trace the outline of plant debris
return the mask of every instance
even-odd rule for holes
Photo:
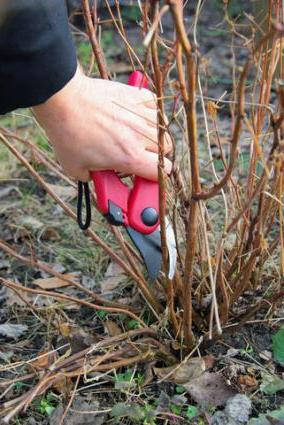
[[[20,324],[4,323],[5,324],[0,324],[0,335],[5,336],[3,337],[11,338],[15,340],[19,339],[23,334],[27,332],[28,328],[28,326]]]
[[[164,130],[169,133],[173,144],[173,169],[169,179],[159,173],[160,199],[166,199],[165,209],[173,226],[178,252],[178,266],[173,280],[166,279],[166,265],[155,282],[148,281],[143,263],[127,236],[116,227],[111,227],[97,210],[92,206],[92,227],[83,233],[76,224],[76,183],[62,173],[46,138],[27,109],[1,117],[0,170],[0,286],[0,376],[0,421],[24,425],[128,423],[154,425],[160,424],[265,425],[283,425],[284,364],[283,303],[283,176],[284,91],[282,71],[283,5],[277,0],[267,2],[270,17],[251,2],[186,2],[179,11],[177,1],[135,3],[125,0],[95,3],[75,1],[76,7],[72,21],[80,61],[87,75],[97,78],[102,67],[110,79],[126,82],[131,69],[145,69],[158,100],[159,164],[162,165],[162,142]],[[84,6],[87,28],[83,22],[81,2]]]
[[[224,377],[219,373],[215,373],[205,372],[200,376],[190,381],[191,382],[183,385],[191,396],[199,405],[206,406],[212,406],[216,407],[224,405],[227,401],[230,398],[234,395],[236,391],[228,385]]]

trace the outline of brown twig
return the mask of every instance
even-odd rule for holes
[[[85,300],[80,299],[63,294],[51,291],[47,291],[39,289],[32,289],[3,278],[0,278],[1,284],[17,291],[23,291],[32,294],[61,299],[77,304],[83,305],[90,308],[97,310],[103,310],[108,312],[113,313],[125,314],[133,319],[138,321],[142,326],[146,327],[146,324],[135,314],[128,310],[123,308],[109,307],[98,305]]]
[[[74,286],[93,299],[97,302],[108,306],[112,306],[121,307],[119,304],[105,299],[82,285],[78,282],[69,278],[65,275],[54,270],[46,264],[37,260],[32,257],[30,259],[18,253],[10,246],[6,243],[0,239],[0,249],[1,249],[8,254],[13,257],[30,267],[35,267],[67,283],[71,286]]]
[[[154,295],[150,289],[132,270],[114,251],[110,248],[90,229],[89,229],[85,231],[86,236],[87,235],[107,252],[109,256],[120,265],[137,283],[142,293],[148,301],[152,306],[154,310],[159,311],[163,310],[161,306],[157,301]],[[69,217],[76,221],[77,218],[76,213],[64,202],[56,194],[39,174],[29,163],[23,155],[0,133],[0,138],[7,147],[15,156],[28,170],[33,176],[54,200],[59,204]]]
[[[84,16],[88,32],[89,38],[96,60],[100,74],[103,79],[109,79],[107,70],[103,53],[98,42],[94,25],[92,18],[91,13],[89,2],[89,0],[82,0],[82,5],[84,13]]]

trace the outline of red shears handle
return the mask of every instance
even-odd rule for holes
[[[126,184],[125,185],[114,171],[109,170],[105,171],[91,171],[90,174],[93,181],[97,197],[97,207],[106,216],[109,212],[110,201],[122,210],[124,225],[129,226],[141,233],[146,234],[152,233],[159,225],[159,187],[158,183],[136,176],[134,178],[132,190]],[[128,80],[128,84],[133,86],[147,88],[148,82],[144,74],[138,71],[134,71],[130,76]]]

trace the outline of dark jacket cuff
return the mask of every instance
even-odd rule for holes
[[[68,25],[68,18],[64,0],[5,0],[0,7],[0,115],[20,107],[29,107],[42,103],[66,85],[75,73],[77,66],[76,54],[74,45]]]

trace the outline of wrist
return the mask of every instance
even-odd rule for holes
[[[51,115],[56,117],[59,113],[64,114],[64,112],[69,110],[72,105],[74,106],[74,101],[79,93],[85,77],[83,73],[79,64],[74,75],[63,88],[53,95],[47,100],[43,103],[32,107],[32,110],[36,117],[40,121],[47,119]]]

